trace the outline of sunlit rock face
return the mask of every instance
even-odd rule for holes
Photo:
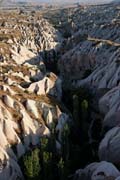
[[[19,176],[22,180],[22,174],[20,169],[17,163],[17,161],[25,152],[31,148],[31,145],[35,146],[40,143],[40,137],[45,136],[50,136],[51,132],[53,123],[55,123],[56,129],[58,136],[56,142],[60,144],[61,140],[61,134],[63,127],[64,129],[64,124],[70,120],[70,116],[64,112],[60,110],[58,101],[56,96],[61,94],[56,94],[56,91],[52,91],[51,98],[47,96],[46,92],[38,94],[31,89],[32,83],[28,89],[25,89],[19,85],[18,87],[19,80],[18,82],[14,80],[15,81],[11,81],[10,85],[6,82],[7,83],[1,82],[0,85],[0,133],[1,137],[0,144],[1,153],[0,157],[1,161],[1,170],[0,179],[2,176],[5,180],[9,177],[15,179]],[[45,84],[39,84],[39,81],[37,86],[41,89],[46,89]],[[15,144],[16,152],[14,152],[12,148]],[[52,80],[55,84],[56,79]],[[12,174],[10,173],[10,169],[12,169]],[[53,86],[52,89],[57,88]]]
[[[52,73],[49,73],[45,76],[47,77],[45,77],[41,80],[31,84],[27,90],[31,92],[35,92],[38,95],[43,95],[48,94],[53,96],[59,99],[61,99],[62,93],[62,88],[61,84],[62,82],[56,75]]]
[[[0,88],[0,157],[0,179],[3,180],[12,179],[10,180],[24,179],[20,168],[18,164],[19,158],[23,156],[26,152],[40,143],[40,138],[44,136],[50,137],[53,124],[55,124],[55,130],[57,134],[56,139],[56,147],[60,149],[61,139],[61,134],[65,124],[70,120],[70,116],[64,109],[60,104],[62,93],[61,79],[51,72],[47,72],[42,56],[39,54],[45,51],[56,50],[60,45],[61,41],[61,37],[57,30],[54,29],[46,20],[42,18],[37,15],[34,17],[26,15],[24,17],[17,14],[15,16],[8,12],[4,17],[2,13],[0,21],[4,22],[0,32],[3,36],[0,41]],[[11,36],[8,36],[10,32]]]

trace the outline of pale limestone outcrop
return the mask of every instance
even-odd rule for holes
[[[28,18],[28,16],[25,16],[25,19],[17,16],[11,16],[7,18],[2,15],[2,19],[6,22],[6,26],[1,27],[0,33],[6,36],[10,34],[9,38],[3,39],[2,37],[0,42],[3,46],[0,45],[0,88],[0,179],[5,180],[9,179],[11,180],[24,179],[20,168],[18,164],[18,160],[29,150],[33,147],[37,146],[40,142],[40,138],[43,136],[51,136],[52,125],[54,122],[55,128],[61,119],[58,116],[57,110],[62,113],[59,107],[57,98],[60,100],[62,95],[61,80],[55,74],[50,72],[48,73],[42,57],[45,51],[49,51],[51,58],[58,47],[59,48],[62,39],[60,33],[49,23],[44,19],[36,16]],[[56,134],[56,145],[59,150],[61,147],[58,136]],[[51,98],[46,96],[49,95],[54,96]],[[65,117],[64,116],[62,120],[63,122]]]
[[[28,99],[27,101],[26,99],[25,106],[27,110],[27,111],[31,112],[36,116],[34,117],[39,118],[39,114],[38,110],[36,106],[36,101]]]
[[[3,98],[3,102],[9,107],[14,108],[14,101],[10,96],[6,95],[4,95]]]
[[[23,81],[30,82],[29,76],[28,75],[24,75],[23,72],[12,72],[12,74],[11,72],[12,76],[17,76],[23,79],[25,80]]]
[[[9,158],[5,161],[8,165],[7,169],[12,168],[13,172],[15,171],[18,173],[9,174],[11,173],[2,167],[0,168],[2,168],[1,172],[3,173],[0,177],[4,177],[6,171],[6,177],[14,178],[21,172],[18,165],[14,166],[18,159],[22,156],[23,156],[26,151],[30,149],[31,145],[34,146],[38,144],[39,144],[40,137],[45,136],[50,136],[51,132],[52,124],[55,123],[56,129],[57,132],[58,130],[58,136],[56,140],[56,145],[58,150],[61,147],[60,142],[60,138],[62,130],[64,127],[65,122],[69,121],[69,116],[66,114],[61,112],[58,106],[59,105],[52,104],[53,100],[49,100],[45,95],[41,96],[41,97],[34,94],[34,96],[30,95],[29,95],[28,91],[26,94],[21,88],[14,86],[8,86],[6,83],[6,86],[3,82],[1,85],[1,90],[0,113],[0,148],[2,148],[6,153],[8,157]],[[13,152],[12,148],[13,144],[16,148],[16,153]],[[20,178],[23,179],[22,175],[21,173]],[[21,95],[19,97],[18,91]],[[5,160],[2,160],[2,164],[3,162]]]
[[[51,111],[52,110],[49,110],[47,115],[46,122],[49,128],[53,128],[51,127],[53,123],[53,115]]]
[[[48,94],[53,96],[59,99],[60,99],[62,95],[61,80],[58,78],[52,73],[51,73],[45,77],[41,80],[37,82],[31,84],[27,90],[30,92],[33,92],[37,94],[38,95],[43,95]]]
[[[26,61],[35,57],[36,55],[25,47],[26,46],[20,46],[19,49],[20,47],[20,52],[19,53],[14,51],[15,50],[11,50],[12,54],[12,57],[14,61],[18,64],[22,64]]]

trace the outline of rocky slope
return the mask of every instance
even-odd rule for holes
[[[55,124],[56,142],[57,149],[60,150],[61,146],[61,138],[63,129],[66,123],[72,121],[72,116],[62,102],[64,95],[63,89],[67,89],[67,98],[74,101],[69,106],[77,108],[72,111],[74,120],[78,120],[80,112],[78,107],[79,103],[77,94],[68,94],[69,91],[79,89],[86,86],[93,97],[91,104],[92,109],[91,116],[86,124],[79,125],[85,125],[83,130],[87,131],[88,140],[88,144],[93,143],[96,139],[92,139],[95,135],[93,129],[95,129],[97,124],[102,126],[102,132],[98,126],[96,130],[103,138],[98,140],[99,143],[97,153],[99,157],[99,162],[91,163],[87,161],[88,166],[83,169],[77,170],[74,176],[75,180],[101,180],[114,179],[118,180],[120,177],[119,165],[120,161],[119,156],[120,132],[119,128],[120,118],[119,92],[120,82],[120,70],[119,66],[120,62],[120,38],[119,36],[120,30],[119,26],[120,22],[120,10],[119,6],[103,5],[101,6],[93,6],[74,8],[64,10],[65,15],[61,14],[62,18],[59,24],[60,31],[66,33],[70,32],[69,37],[64,37],[49,23],[52,17],[47,17],[48,20],[44,19],[40,12],[11,12],[0,12],[0,137],[0,179],[5,180],[9,179],[13,180],[20,179],[24,179],[22,172],[18,164],[18,160],[29,150],[39,144],[39,138],[45,136],[49,137],[52,131],[53,123]],[[82,105],[89,106],[84,100]],[[53,74],[59,70],[59,74]],[[57,62],[58,69],[55,68]],[[52,68],[54,72],[50,72]]]
[[[62,93],[61,80],[54,73],[46,71],[46,68],[42,58],[40,55],[45,51],[53,50],[56,51],[60,44],[61,38],[60,34],[44,19],[38,14],[34,16],[29,14],[29,15],[14,13],[1,13],[0,24],[0,94],[0,155],[0,179],[3,180],[9,179],[13,180],[18,179],[24,179],[20,168],[17,162],[20,157],[27,151],[32,147],[36,146],[39,142],[39,138],[43,136],[50,136],[52,128],[52,124],[55,123],[56,131],[58,135],[56,139],[56,145],[58,149],[60,148],[61,136],[62,129],[65,123],[70,120],[70,115],[66,111],[60,101]]]
[[[108,161],[115,164],[115,165],[119,166],[119,143],[120,145],[119,136],[119,120],[120,116],[119,109],[119,102],[120,70],[119,66],[120,56],[120,36],[119,38],[120,30],[119,26],[120,22],[120,9],[118,5],[113,6],[109,5],[105,5],[101,6],[88,6],[79,9],[69,10],[71,23],[73,24],[73,33],[71,37],[64,41],[61,50],[62,55],[59,61],[58,66],[60,71],[60,75],[63,80],[65,87],[70,90],[75,88],[86,87],[92,92],[96,102],[93,106],[102,115],[101,119],[102,125],[102,135],[103,139],[100,144],[98,152],[100,161]],[[88,180],[107,179],[114,179],[119,176],[119,172],[114,174],[113,170],[107,165],[108,169],[103,167],[107,162],[100,162],[100,170],[99,167],[99,163],[92,164],[83,170],[77,171],[75,178],[80,180],[84,179]]]
[[[85,8],[81,10],[76,10],[70,20],[77,26],[78,31],[70,38],[66,42],[65,47],[68,51],[62,57],[60,61],[60,66],[61,74],[67,76],[70,72],[74,76],[70,76],[71,80],[73,81],[73,85],[78,86],[87,83],[91,84],[96,87],[101,88],[111,88],[118,84],[119,79],[118,78],[119,68],[118,63],[119,65],[119,49],[120,45],[119,36],[119,8],[115,6],[115,7],[110,6],[106,7],[106,6],[101,7],[97,6],[98,7],[91,7]],[[78,81],[84,77],[85,70],[92,70],[91,76],[86,79],[82,81]],[[72,72],[72,67],[74,67],[76,71]],[[73,63],[75,59],[77,63]],[[80,76],[79,71],[82,71]],[[75,78],[75,83],[74,81]]]

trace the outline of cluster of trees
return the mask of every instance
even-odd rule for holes
[[[92,108],[93,98],[94,100],[93,96],[88,88],[84,87],[83,88],[79,88],[72,90],[67,90],[67,92],[64,88],[63,95],[63,101],[66,106],[72,113],[74,122],[73,120],[72,128],[70,131],[70,159],[73,165],[72,167],[71,165],[71,171],[72,173],[77,169],[85,167],[88,164],[94,161],[97,161],[98,159],[97,152],[98,148],[96,144],[96,142],[92,144],[93,143],[90,144],[89,138],[89,134],[90,126],[93,120],[92,114],[93,110]],[[93,132],[94,136],[96,136],[95,132]],[[96,132],[97,130],[99,128],[96,128]]]
[[[40,140],[40,144],[39,147],[36,147],[32,149],[32,150],[28,152],[21,158],[19,163],[26,179],[31,180],[55,180],[53,179],[63,180],[67,179],[68,173],[69,175],[68,168],[68,161],[67,163],[69,156],[69,129],[68,124],[66,124],[63,131],[61,146],[61,150],[60,153],[56,147],[56,142],[55,129],[53,125],[53,128],[52,133],[50,138],[46,137],[42,137]]]
[[[74,174],[75,170],[84,167],[89,161],[89,163],[93,161],[91,154],[91,150],[88,144],[87,143],[87,130],[88,132],[87,122],[89,118],[89,97],[87,92],[87,97],[81,90],[80,94],[74,92],[72,97],[72,101],[73,115],[74,122],[70,123],[66,123],[62,132],[61,148],[60,151],[56,148],[56,143],[57,135],[55,129],[55,124],[53,124],[52,133],[51,132],[51,137],[43,137],[40,139],[40,143],[39,147],[34,148],[29,152],[24,155],[20,161],[21,169],[22,169],[26,179],[33,180],[54,180],[56,179],[61,180],[72,179],[72,174]]]

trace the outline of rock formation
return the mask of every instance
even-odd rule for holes
[[[120,14],[118,5],[98,5],[94,6],[87,6],[55,10],[60,12],[59,26],[60,32],[54,28],[59,25],[55,22],[51,22],[51,17],[44,18],[44,13],[37,11],[33,14],[28,11],[23,13],[4,11],[0,13],[0,104],[0,179],[3,180],[12,179],[10,180],[24,179],[22,172],[18,163],[19,159],[32,147],[36,147],[40,142],[41,136],[50,137],[54,123],[56,137],[55,141],[57,149],[60,150],[62,142],[62,133],[65,127],[66,123],[71,122],[73,123],[71,114],[63,104],[63,91],[66,87],[67,90],[77,90],[82,87],[87,87],[93,96],[91,104],[84,98],[82,102],[86,102],[87,106],[86,111],[82,110],[88,115],[89,105],[92,110],[88,122],[80,122],[78,116],[84,112],[80,111],[79,95],[73,93],[72,100],[74,100],[77,96],[77,111],[74,107],[73,114],[73,118],[78,120],[78,124],[81,125],[81,129],[82,133],[75,132],[75,134],[82,134],[88,144],[84,147],[91,146],[95,143],[99,143],[97,152],[99,157],[99,162],[86,162],[90,164],[83,169],[77,170],[74,176],[75,180],[120,180],[120,174],[119,168],[120,158],[120,141],[120,104],[119,100],[120,96],[120,32],[119,23]],[[94,134],[93,129],[99,132],[99,138],[93,138]],[[74,102],[72,101],[71,108],[72,109]],[[52,20],[55,18],[52,13]],[[81,146],[80,153],[83,151]],[[96,127],[101,124],[102,127]],[[79,138],[75,140],[80,141]],[[59,12],[56,17],[58,18]],[[62,29],[64,37],[62,35]],[[94,150],[92,153],[95,154]]]
[[[74,88],[78,89],[82,87],[87,87],[92,92],[94,99],[93,101],[96,101],[93,108],[101,115],[102,130],[101,134],[102,138],[101,142],[99,146],[99,160],[103,162],[88,165],[85,169],[76,171],[75,179],[80,180],[84,179],[88,180],[107,179],[119,179],[119,172],[114,176],[114,172],[108,168],[112,173],[106,172],[104,166],[107,162],[102,161],[107,161],[119,166],[119,155],[120,151],[119,144],[119,127],[120,123],[119,121],[120,117],[119,108],[119,101],[120,93],[119,95],[120,83],[120,43],[119,32],[120,34],[119,25],[119,5],[104,5],[102,6],[87,6],[82,8],[71,10],[71,21],[75,24],[76,28],[71,37],[64,41],[61,48],[61,56],[59,60],[58,65],[61,77],[64,83],[64,86],[70,89]],[[95,122],[91,121],[91,126]],[[99,165],[101,166],[99,172]],[[103,170],[100,170],[102,166]]]
[[[51,132],[51,128],[53,123],[55,124],[55,130],[58,135],[56,141],[56,145],[60,144],[61,138],[61,132],[65,123],[70,120],[70,116],[66,112],[60,105],[60,101],[62,93],[61,80],[54,73],[46,71],[46,67],[42,58],[43,51],[48,51],[52,49],[56,50],[59,46],[61,41],[60,34],[44,19],[37,14],[34,18],[28,15],[24,16],[16,14],[15,16],[10,13],[5,14],[1,14],[0,23],[2,28],[0,30],[0,54],[1,58],[0,67],[0,137],[0,179],[3,180],[12,179],[10,180],[20,179],[24,179],[20,168],[17,162],[21,156],[33,146],[33,147],[40,143],[40,137],[45,136],[50,136]]]
[[[120,174],[120,173],[116,168],[115,166],[108,162],[103,161],[99,163],[93,163],[87,166],[84,170],[80,169],[81,170],[76,171],[76,175],[75,179],[84,180],[82,179],[87,180],[99,180],[97,179],[103,180],[101,179],[105,180],[110,179],[108,180],[112,179],[111,180],[113,179],[116,180],[116,179]]]

